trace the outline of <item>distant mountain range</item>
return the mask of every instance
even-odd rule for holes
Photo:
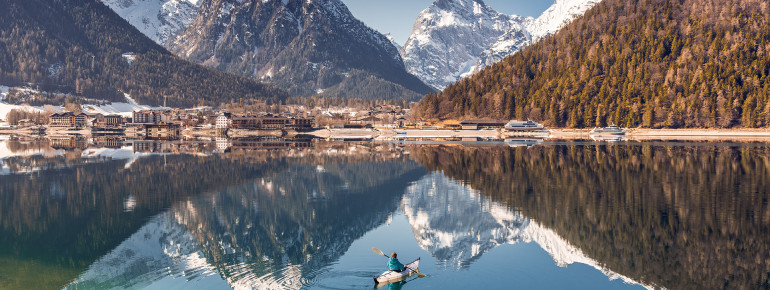
[[[601,0],[558,0],[538,18],[505,15],[492,9],[481,0],[436,0],[418,16],[411,35],[401,52],[408,70],[433,87],[441,89],[490,65],[500,61],[505,57],[555,32],[574,19],[580,16]]]
[[[460,118],[532,119],[555,127],[585,127],[604,126],[611,122],[626,127],[678,128],[687,127],[727,128],[734,127],[754,128],[770,126],[770,80],[767,76],[770,62],[767,52],[770,47],[770,12],[766,3],[747,0],[707,1],[690,0],[676,1],[656,0],[640,2],[633,0],[605,0],[553,35],[483,70],[479,73],[448,87],[441,93],[427,95],[421,108],[424,117],[441,119]]]
[[[293,95],[305,96],[316,95],[347,98],[416,100],[434,90],[406,71],[398,49],[388,37],[370,28],[354,17],[340,0],[266,0],[201,0],[195,3],[184,0],[101,0],[152,39],[184,58],[226,72],[265,81],[286,89]]]
[[[480,0],[437,0],[419,15],[410,38],[403,48],[390,37],[371,29],[355,18],[340,0],[287,1],[267,0],[101,0],[120,15],[157,43],[166,47],[179,56],[223,71],[272,83],[288,90],[292,95],[374,99],[416,99],[436,89],[441,89],[490,65],[553,32],[582,14],[600,0],[559,0],[537,19],[506,15],[495,11]]]
[[[147,104],[161,104],[165,102],[174,106],[188,106],[204,103],[215,104],[237,100],[280,101],[288,96],[285,91],[252,80],[223,73],[180,59],[149,39],[97,0],[3,0],[0,12],[0,85],[26,85],[39,86],[42,90],[70,93],[90,98],[117,101],[125,100],[124,94],[130,94],[134,99]]]
[[[35,85],[47,91],[71,93],[89,98],[122,101],[126,93],[142,103],[175,105],[208,104],[244,100],[279,101],[289,96],[318,96],[344,98],[418,100],[423,96],[478,71],[557,29],[600,0],[560,0],[538,19],[504,15],[493,10],[480,0],[437,0],[419,16],[411,39],[402,47],[389,36],[377,32],[355,18],[340,0],[76,0],[31,1],[7,0],[8,4],[2,13],[0,32],[0,83],[7,85]],[[227,73],[223,74],[182,61],[179,57]],[[277,87],[262,85],[259,81],[270,83]]]

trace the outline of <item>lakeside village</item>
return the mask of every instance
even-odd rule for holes
[[[185,109],[145,109],[122,114],[107,114],[66,111],[47,114],[37,113],[35,118],[11,118],[10,112],[8,118],[9,127],[0,128],[0,134],[8,135],[86,138],[148,140],[173,140],[263,137],[290,138],[300,135],[306,137],[339,140],[365,140],[370,139],[395,140],[429,138],[446,138],[468,141],[517,137],[547,138],[552,131],[533,121],[471,120],[433,124],[410,117],[409,110],[396,105],[380,105],[364,109],[345,108],[309,109],[299,105],[288,105],[277,109],[281,113],[255,112],[244,112],[234,113],[227,110],[208,107]],[[606,134],[618,139],[626,133],[622,129],[612,126],[592,133]]]

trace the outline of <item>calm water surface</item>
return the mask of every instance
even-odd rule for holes
[[[0,141],[0,289],[225,289],[373,289],[372,276],[384,271],[387,259],[372,252],[372,246],[389,253],[397,250],[402,263],[421,257],[420,271],[429,277],[384,286],[380,289],[637,289],[646,287],[679,289],[770,288],[770,147],[761,143],[692,143],[496,142],[449,144],[438,142],[414,144],[296,140],[251,140],[186,143],[129,142],[117,143],[61,142],[13,139]]]

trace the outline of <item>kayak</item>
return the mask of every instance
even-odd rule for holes
[[[406,269],[400,272],[390,270],[385,272],[378,276],[374,277],[374,283],[389,283],[399,281],[408,277],[412,275],[418,271],[419,261],[420,263],[420,258],[415,259],[417,260],[405,265]]]

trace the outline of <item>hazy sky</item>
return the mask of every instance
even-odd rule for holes
[[[383,33],[391,33],[398,42],[403,45],[411,33],[412,27],[419,13],[430,5],[434,0],[343,0],[355,17],[356,17],[371,27]],[[554,3],[554,0],[485,0],[484,2],[497,11],[507,14],[512,14],[537,17],[550,6]]]

